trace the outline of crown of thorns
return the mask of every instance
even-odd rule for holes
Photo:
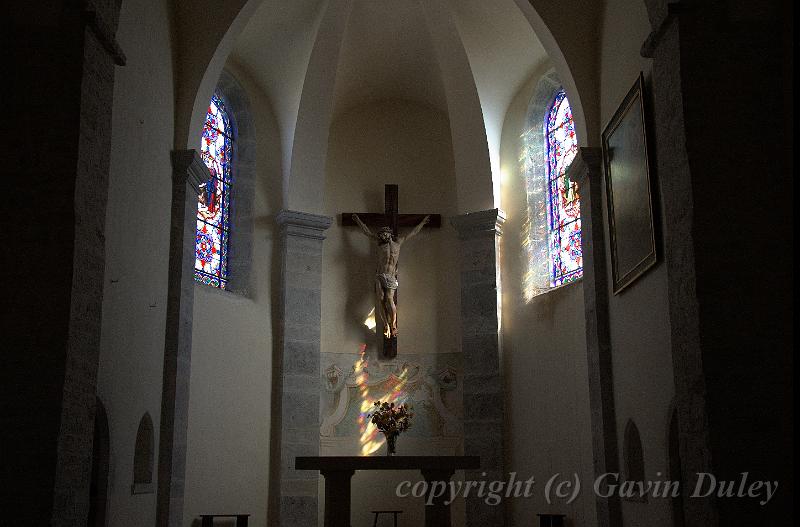
[[[387,226],[385,226],[378,229],[378,233],[385,232],[392,233],[392,231],[391,227]]]

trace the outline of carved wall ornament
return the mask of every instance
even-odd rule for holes
[[[367,366],[357,365],[352,367],[348,375],[343,375],[343,370],[335,363],[325,369],[323,380],[325,391],[335,394],[333,411],[324,416],[320,429],[320,436],[331,438],[336,435],[336,427],[344,422],[345,418],[353,413],[352,405],[361,405],[365,393],[370,402],[379,399],[383,400],[387,394],[396,391],[401,391],[409,395],[417,409],[428,411],[438,424],[437,430],[432,431],[435,435],[448,436],[458,436],[461,431],[461,420],[447,407],[442,399],[443,392],[453,391],[458,385],[458,371],[450,365],[443,369],[425,368],[422,364],[412,361],[386,361]]]

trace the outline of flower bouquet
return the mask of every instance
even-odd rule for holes
[[[379,400],[374,403],[374,407],[373,412],[367,415],[378,430],[385,435],[387,444],[387,455],[394,455],[396,451],[396,440],[398,435],[402,432],[407,430],[411,425],[411,419],[414,415],[409,406],[405,403],[398,406],[393,403],[385,402]]]

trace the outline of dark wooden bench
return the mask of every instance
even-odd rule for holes
[[[236,520],[235,527],[247,527],[248,525],[249,514],[210,514],[208,515],[200,515],[201,519],[201,527],[213,527],[214,519],[217,518],[235,518]]]
[[[398,514],[404,512],[401,510],[373,510],[372,513],[374,513],[374,518],[373,527],[377,527],[378,521],[380,514],[393,514],[394,527],[398,527]]]
[[[537,514],[540,520],[540,527],[564,527],[565,523],[564,520],[566,516],[562,514]]]

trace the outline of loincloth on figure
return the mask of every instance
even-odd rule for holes
[[[377,273],[376,276],[376,280],[380,283],[381,287],[385,289],[394,290],[398,288],[398,281],[396,277],[388,273]]]

